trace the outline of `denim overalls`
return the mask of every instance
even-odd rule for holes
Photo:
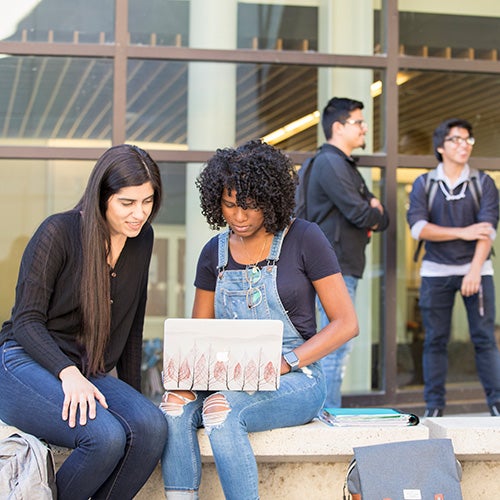
[[[219,273],[217,281],[215,296],[215,317],[225,319],[277,319],[282,321],[284,325],[283,340],[283,353],[287,352],[302,344],[304,340],[290,320],[278,294],[277,285],[277,268],[276,263],[279,258],[285,232],[281,231],[275,235],[267,258],[267,265],[261,268],[261,278],[252,285],[249,282],[247,269],[235,270],[226,270],[228,259],[228,243],[230,232],[227,231],[218,235],[219,240],[218,251],[218,267]],[[262,296],[262,300],[259,305],[249,308],[247,302],[247,294],[250,286],[259,289]]]
[[[258,500],[258,473],[256,463],[247,433],[304,424],[312,420],[318,413],[325,399],[326,389],[323,373],[318,361],[298,371],[281,375],[279,390],[248,393],[244,391],[217,391],[226,399],[229,409],[218,424],[209,424],[202,417],[203,402],[214,392],[198,392],[196,400],[185,404],[181,415],[166,415],[168,426],[168,436],[162,464],[163,477],[166,490],[172,498],[196,499],[201,477],[201,459],[196,432],[203,423],[212,448],[220,480],[227,500]],[[277,268],[276,263],[280,254],[284,233],[280,232],[274,236],[267,263],[261,270],[261,276],[251,284],[245,270],[227,270],[229,232],[219,233],[218,275],[215,294],[215,318],[264,319],[278,319],[284,322],[283,353],[303,343],[303,339],[291,322],[279,298],[276,284]],[[261,294],[258,305],[248,308],[247,295],[250,287],[258,288]]]

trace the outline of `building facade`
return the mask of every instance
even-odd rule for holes
[[[417,411],[423,405],[420,355],[423,335],[418,308],[419,266],[412,259],[415,248],[405,221],[410,185],[418,174],[435,165],[430,139],[437,123],[455,115],[473,123],[476,139],[471,164],[490,173],[500,187],[500,66],[499,59],[500,3],[478,0],[468,7],[450,1],[380,0],[28,0],[22,2],[2,1],[0,31],[0,207],[3,214],[0,235],[0,322],[8,318],[12,305],[19,261],[28,238],[46,215],[70,208],[77,202],[93,163],[108,146],[128,142],[145,147],[160,165],[167,195],[155,224],[156,242],[151,268],[145,337],[161,339],[163,318],[189,315],[194,291],[192,286],[198,252],[211,234],[200,213],[194,181],[203,164],[216,149],[260,137],[286,151],[298,165],[323,142],[318,115],[330,96],[347,96],[363,101],[369,128],[367,147],[357,152],[364,177],[389,210],[392,223],[386,233],[375,235],[367,251],[368,265],[357,295],[360,332],[344,383],[346,405],[392,405]],[[449,411],[483,410],[484,400],[477,377],[463,308],[457,304],[453,324],[448,385]]]

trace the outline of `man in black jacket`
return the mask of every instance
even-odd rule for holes
[[[331,243],[337,255],[350,296],[354,303],[358,280],[362,277],[365,265],[365,248],[370,239],[371,231],[384,231],[390,222],[383,204],[370,192],[356,166],[356,161],[350,156],[354,148],[364,148],[367,125],[362,113],[363,103],[351,99],[334,97],[327,104],[322,113],[322,125],[326,139],[314,160],[307,188],[307,219],[318,223]],[[353,345],[349,342],[321,360],[327,379],[327,392],[326,407],[341,407],[341,393],[340,388],[348,356]],[[322,329],[329,323],[328,312],[319,304]]]

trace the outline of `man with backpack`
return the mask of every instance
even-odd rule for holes
[[[451,318],[456,291],[460,291],[466,309],[471,339],[474,346],[477,372],[486,394],[486,399],[492,415],[500,416],[500,355],[495,338],[495,297],[493,277],[493,267],[490,257],[499,217],[499,200],[498,191],[491,177],[470,167],[468,161],[475,142],[470,122],[460,119],[450,119],[441,123],[434,131],[433,144],[435,155],[439,162],[435,170],[418,177],[413,184],[407,218],[413,238],[425,241],[425,252],[420,270],[421,282],[419,303],[425,332],[423,357],[424,397],[426,404],[425,417],[441,417],[445,406],[445,386],[447,371],[447,346],[450,336]]]
[[[304,213],[296,214],[317,223],[326,235],[335,250],[349,294],[354,303],[358,281],[362,276],[365,265],[365,248],[370,240],[371,231],[384,231],[390,222],[383,204],[370,192],[356,166],[356,162],[350,155],[355,148],[364,148],[367,126],[362,113],[363,103],[352,99],[333,97],[325,106],[322,116],[322,125],[326,140],[306,170],[300,175],[305,203]],[[341,407],[341,385],[348,356],[352,349],[351,341],[322,359],[322,365],[327,379],[327,396],[324,407]],[[322,305],[318,302],[322,328],[328,324],[329,320]],[[298,198],[302,197],[299,184]]]

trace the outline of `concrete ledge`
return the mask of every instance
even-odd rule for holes
[[[455,453],[459,460],[477,460],[500,461],[500,417],[441,417],[439,418],[429,418],[425,420],[424,424],[429,430],[429,438],[448,438],[452,440]]]
[[[302,426],[278,429],[251,434],[250,438],[258,463],[261,500],[274,500],[281,497],[290,500],[302,500],[306,498],[329,498],[333,500],[341,500],[343,484],[348,465],[353,455],[353,447],[400,441],[433,438],[452,438],[455,452],[463,467],[462,490],[464,500],[490,500],[497,497],[500,472],[500,418],[490,417],[444,417],[427,420],[415,427],[330,427],[318,421]],[[200,498],[214,500],[224,500],[214,463],[209,442],[203,430],[198,433],[202,458],[203,477],[200,489]],[[165,500],[160,467],[157,468],[134,500]],[[55,448],[56,467],[67,457],[69,450]],[[0,424],[0,438],[16,431],[16,428]]]
[[[273,462],[343,462],[350,459],[353,454],[353,447],[392,442],[422,439],[428,439],[429,431],[427,427],[420,425],[409,427],[331,427],[319,421],[314,421],[306,425],[294,427],[282,428],[250,434],[250,439],[254,453],[258,461]],[[214,462],[208,438],[203,429],[199,429],[198,436],[203,461]]]

